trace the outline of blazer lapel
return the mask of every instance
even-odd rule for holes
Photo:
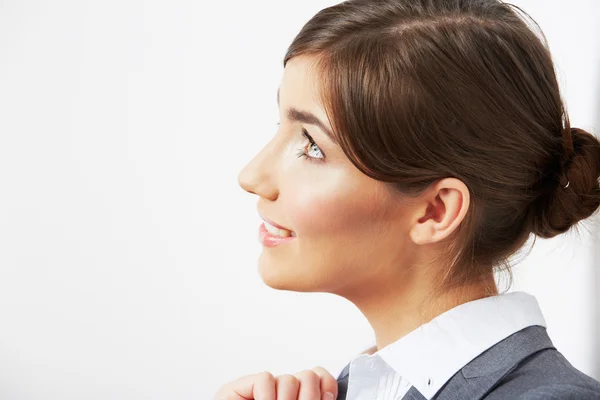
[[[541,351],[548,349],[555,349],[544,327],[540,326],[530,326],[512,335],[493,346],[471,361],[451,378],[433,398],[437,400],[461,400],[466,399],[479,400],[493,390],[502,379],[519,365],[525,359]]]
[[[480,400],[495,387],[501,379],[513,370],[525,359],[540,351],[554,348],[545,328],[541,326],[530,326],[512,335],[493,346],[467,364],[450,379],[436,394],[432,399],[439,400]],[[338,400],[346,400],[350,364],[347,364],[337,377],[338,387]],[[426,399],[413,385],[402,400],[424,400]]]
[[[346,400],[347,391],[348,387],[349,369],[350,364],[347,364],[344,368],[340,373],[337,379],[338,385],[338,396],[335,398],[338,400]]]

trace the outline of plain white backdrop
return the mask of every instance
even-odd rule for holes
[[[279,292],[264,286],[257,272],[259,218],[256,212],[256,198],[237,187],[237,173],[275,133],[278,116],[276,98],[285,50],[303,24],[317,11],[336,2],[320,0],[284,1],[224,1],[188,0],[164,1],[15,1],[0,1],[0,398],[10,400],[57,399],[210,399],[220,385],[241,375],[268,370],[277,375],[322,365],[336,375],[352,356],[372,344],[373,335],[363,316],[347,301],[330,295]],[[571,235],[537,243],[528,258],[516,268],[514,290],[524,290],[537,296],[556,346],[581,370],[600,379],[600,307],[597,295],[600,283],[597,218],[589,220],[580,237]],[[600,118],[600,3],[595,0],[514,0],[539,22],[551,45],[573,125],[598,133]]]

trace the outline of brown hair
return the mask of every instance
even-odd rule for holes
[[[290,45],[283,61],[284,67],[291,58],[301,55],[313,56],[321,81],[321,99],[332,126],[335,139],[353,164],[367,176],[386,182],[405,195],[418,194],[434,182],[446,177],[455,177],[464,182],[471,193],[470,209],[454,236],[448,254],[450,282],[463,282],[489,272],[492,266],[508,265],[509,257],[524,245],[531,232],[546,239],[567,231],[578,222],[592,215],[600,205],[600,142],[588,132],[571,126],[561,97],[551,56],[543,32],[539,38],[516,11],[518,7],[495,0],[349,0],[322,10],[306,23]]]

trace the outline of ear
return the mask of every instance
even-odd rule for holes
[[[415,221],[410,231],[410,237],[417,244],[423,244],[439,242],[450,235],[459,225],[464,218],[469,208],[470,200],[470,194],[468,189],[463,182],[455,178],[444,178],[431,186],[421,195],[414,217]]]

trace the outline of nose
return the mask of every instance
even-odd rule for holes
[[[278,195],[278,191],[275,180],[276,160],[272,155],[272,142],[260,151],[238,174],[238,183],[244,190],[248,192],[270,200],[275,200]]]

